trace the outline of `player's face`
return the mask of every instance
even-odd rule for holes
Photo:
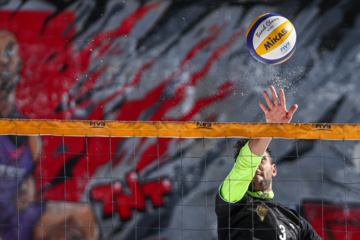
[[[254,177],[252,181],[253,191],[260,191],[267,192],[271,190],[272,185],[272,179],[276,174],[276,168],[274,164],[272,164],[271,156],[266,152],[260,164],[259,165]]]
[[[0,90],[7,91],[14,89],[15,85],[15,81],[19,74],[21,69],[21,62],[18,45],[16,38],[11,32],[4,30],[0,30]]]

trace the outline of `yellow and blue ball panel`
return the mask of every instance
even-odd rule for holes
[[[296,32],[291,22],[282,16],[278,14],[272,13],[267,13],[256,18],[252,23],[248,29],[247,36],[247,46],[252,56],[259,61],[268,64],[278,64],[283,62],[290,58],[294,52],[296,48]]]

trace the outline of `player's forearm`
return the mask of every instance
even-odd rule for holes
[[[248,189],[248,187],[252,180],[255,174],[256,170],[262,159],[263,155],[257,155],[252,152],[249,147],[249,143],[247,143],[241,150],[232,170],[230,172],[225,180],[221,186],[220,193],[223,199],[230,202],[235,202],[241,200]]]
[[[261,138],[257,139],[251,139],[249,143],[249,145],[250,149],[253,154],[258,155],[260,156],[265,154],[266,149],[267,149],[270,142],[271,142],[271,138]]]

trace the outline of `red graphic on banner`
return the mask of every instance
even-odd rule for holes
[[[307,201],[303,201],[303,209],[305,217],[321,237],[325,240],[332,240],[355,239],[360,239],[360,226],[359,222],[360,216],[360,204],[349,204],[333,203],[317,201],[318,202]]]
[[[65,31],[75,18],[75,13],[70,11],[65,11],[50,21],[44,31],[42,32],[44,21],[54,12],[50,11],[23,10],[16,13],[15,15],[13,11],[6,11],[2,10],[0,14],[0,29],[8,30],[14,33],[17,37],[20,49],[20,53],[23,64],[20,81],[17,86],[16,97],[16,104],[22,113],[30,118],[37,119],[43,118],[47,119],[60,118],[54,114],[54,110],[61,101],[63,95],[69,92],[76,80],[76,76],[80,74],[79,70],[74,62],[73,56],[75,52],[73,43],[68,43],[75,32],[74,27],[64,35]]]
[[[109,143],[103,143],[108,149],[101,155],[101,159],[97,159],[97,152],[92,150],[97,148],[88,147],[85,151],[85,144],[84,140],[73,140],[77,143],[72,144],[70,139],[65,138],[64,143],[69,149],[69,152],[83,154],[66,154],[66,157],[58,156],[58,160],[64,164],[68,163],[69,159],[79,158],[73,166],[70,177],[64,182],[58,184],[48,189],[43,195],[47,199],[62,199],[65,195],[67,200],[72,201],[78,201],[81,197],[83,192],[86,188],[87,180],[81,180],[93,177],[96,169],[112,160],[115,164],[121,162],[121,157],[116,159],[112,159],[120,144],[125,139],[113,139],[109,148]],[[191,120],[205,107],[228,96],[231,92],[233,86],[233,82],[225,82],[214,94],[197,100],[189,111],[178,119],[172,119],[167,117],[167,113],[180,104],[186,97],[186,88],[194,86],[208,73],[215,62],[231,45],[235,40],[243,35],[244,31],[240,30],[233,35],[228,41],[216,48],[205,63],[203,68],[193,74],[189,82],[184,84],[177,85],[175,94],[176,98],[171,99],[167,98],[151,113],[148,120],[157,121],[157,120],[170,121],[172,120],[183,121]],[[115,115],[117,120],[137,120],[150,108],[156,106],[163,94],[168,83],[173,80],[186,70],[189,63],[199,52],[218,37],[224,26],[213,26],[208,38],[200,39],[198,43],[191,49],[175,72],[152,90],[139,99],[125,102],[116,110],[117,116]],[[136,165],[136,171],[141,172],[155,161],[159,161],[160,165],[166,162],[166,158],[157,158],[169,150],[170,139],[160,139],[156,142],[149,144],[147,148],[142,150],[141,155]],[[93,109],[88,119],[103,119],[105,114],[104,107],[107,103],[124,92],[127,87],[132,87],[139,83],[142,74],[150,69],[152,65],[156,63],[156,58],[142,66],[136,73],[133,79],[116,93],[108,97],[103,101],[91,103]],[[54,180],[61,169],[64,165],[52,166],[48,166],[46,170],[49,174],[47,178],[43,180],[43,186],[45,186]],[[88,146],[99,145],[103,145],[95,142],[104,141],[95,138],[87,138]],[[53,145],[54,140],[51,138],[48,144],[52,146],[49,152],[57,150],[54,147],[61,145],[61,139],[57,144]],[[142,139],[138,144],[138,147],[142,146],[146,140]],[[82,104],[90,104],[84,102],[69,111],[74,111]],[[111,155],[103,155],[110,152],[110,147],[112,151]],[[77,93],[73,98],[81,98]],[[73,194],[64,194],[65,190],[72,193]],[[79,91],[88,91],[89,89]]]
[[[111,216],[115,211],[119,214],[122,220],[129,220],[132,216],[132,209],[139,211],[146,211],[146,204],[145,199],[149,197],[154,207],[160,207],[165,203],[163,196],[171,192],[172,188],[171,182],[167,178],[163,178],[145,183],[140,183],[136,173],[133,172],[128,174],[126,178],[127,186],[130,190],[131,194],[124,193],[124,187],[123,183],[119,181],[115,181],[109,184],[97,186],[92,189],[91,193],[94,200],[104,202],[104,207],[103,212],[105,216]]]
[[[93,64],[108,54],[124,54],[116,40],[123,36],[131,34],[136,24],[150,12],[160,6],[159,2],[139,6],[136,10],[123,19],[114,30],[96,33],[84,48],[80,49],[75,45],[74,36],[76,35],[75,12],[69,11],[62,12],[44,25],[48,17],[52,15],[53,11],[20,10],[15,15],[13,11],[0,11],[0,28],[9,30],[17,35],[22,59],[24,63],[17,89],[16,103],[20,111],[29,118],[40,119],[68,119],[77,118],[75,113],[80,110],[86,111],[86,119],[93,120],[106,119],[108,113],[105,107],[115,99],[122,97],[128,90],[139,86],[144,75],[160,62],[158,57],[151,59],[138,68],[133,76],[117,91],[99,99],[88,96],[99,89],[111,86],[111,77],[98,85],[98,80],[108,68],[107,63],[101,64],[98,68],[94,68]],[[146,120],[157,121],[189,121],[195,119],[202,109],[229,96],[235,83],[229,80],[222,82],[209,95],[195,99],[187,112],[176,118],[168,116],[169,112],[182,104],[189,94],[187,90],[197,86],[209,73],[211,69],[232,44],[244,34],[243,28],[236,32],[225,42],[213,48],[204,58],[204,65],[196,71],[191,71],[191,62],[219,38],[229,23],[209,26],[205,36],[200,39],[194,39],[195,43],[169,76],[137,99],[124,101],[115,109],[110,111],[113,120],[139,120],[146,116]],[[109,163],[114,168],[124,161],[125,151],[121,146],[128,140],[123,138],[100,138],[94,137],[84,138],[44,136],[43,141],[43,148],[38,165],[34,173],[39,200],[80,201],[97,170]],[[141,183],[128,177],[127,184],[133,195],[123,193],[124,183],[115,182],[115,195],[103,190],[110,186],[99,186],[92,191],[94,199],[107,201],[116,195],[117,202],[128,202],[123,208],[115,204],[117,211],[124,220],[130,216],[132,208],[143,212],[145,198],[150,198],[155,208],[164,204],[163,196],[171,191],[171,183],[165,179]],[[139,140],[134,147],[138,157],[133,174],[140,174],[157,161],[160,167],[170,159],[168,152],[173,139],[159,139],[152,141],[144,138]],[[191,72],[187,81],[183,82],[177,80],[184,72]],[[216,118],[216,112],[209,114],[205,121]],[[113,210],[114,204],[105,206],[105,213],[109,214],[110,206]],[[170,82],[174,87],[171,94],[167,93]],[[114,51],[114,44],[118,47],[118,51]],[[96,194],[102,192],[102,199]],[[134,196],[141,201],[134,202]]]

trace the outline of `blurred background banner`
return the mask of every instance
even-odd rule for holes
[[[356,0],[281,1],[210,0],[159,0],[155,1],[79,0],[0,0],[0,117],[5,118],[91,120],[97,121],[106,120],[135,121],[264,122],[264,117],[258,104],[263,92],[271,85],[286,90],[288,105],[296,103],[300,106],[293,123],[358,123],[360,116],[359,94],[360,88],[360,2]],[[215,196],[219,186],[231,168],[234,139],[109,138],[91,137],[49,137],[1,136],[1,179],[7,179],[13,173],[20,177],[15,182],[2,180],[1,186],[3,194],[0,207],[8,211],[0,216],[0,232],[2,239],[59,239],[62,235],[70,239],[209,239],[216,239],[216,217],[214,211]],[[319,210],[317,203],[327,202],[337,207],[351,205],[353,220],[359,215],[359,187],[354,184],[360,181],[360,145],[358,141],[328,141],[276,140],[272,147],[279,172],[274,186],[277,201],[302,212],[311,223],[318,224],[318,219],[312,214]],[[249,25],[257,16],[269,12],[281,14],[292,22],[297,32],[297,49],[289,60],[279,65],[271,66],[257,62],[250,54],[246,46],[246,32]],[[344,239],[343,229],[348,223],[348,218],[335,211],[332,216],[323,219],[339,219],[340,223],[333,224],[336,234],[323,236],[329,239]],[[54,227],[40,226],[45,220]],[[15,206],[14,199],[25,204]],[[125,204],[114,204],[114,198]],[[351,227],[360,231],[356,224]]]

